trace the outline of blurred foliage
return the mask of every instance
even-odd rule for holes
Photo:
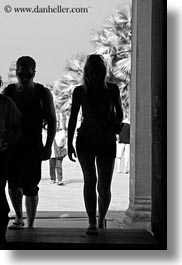
[[[114,15],[110,16],[104,24],[102,28],[97,31],[94,31],[91,37],[91,42],[94,48],[94,52],[103,55],[104,58],[107,64],[107,80],[115,83],[119,86],[120,92],[124,113],[129,112],[130,100],[130,94],[131,62],[131,45],[132,29],[131,10],[131,6],[126,5],[121,8],[117,10]],[[75,56],[67,61],[65,68],[65,73],[58,80],[53,83],[53,93],[56,98],[56,103],[59,107],[60,111],[64,113],[69,117],[71,108],[72,99],[71,99],[74,88],[82,83],[83,72],[83,68],[86,60],[87,55],[79,53]]]

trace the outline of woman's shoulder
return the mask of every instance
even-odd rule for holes
[[[109,90],[112,94],[118,94],[119,90],[119,88],[117,84],[110,82],[108,82],[106,83]]]
[[[83,96],[85,91],[84,92],[84,88],[83,85],[78,85],[80,86],[76,86],[73,91],[73,95],[77,97],[82,97]]]
[[[83,93],[84,92],[84,88],[83,85],[79,85],[74,88],[74,92],[79,93]]]
[[[116,83],[110,82],[106,82],[108,88],[112,89],[113,90],[114,90],[118,89],[118,85]]]

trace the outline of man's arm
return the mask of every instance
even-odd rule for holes
[[[51,154],[51,149],[52,145],[56,132],[56,116],[55,111],[52,94],[51,93],[48,89],[49,88],[44,88],[44,92],[42,95],[43,113],[44,119],[46,120],[47,124],[47,137],[43,153],[42,158],[44,160],[46,160],[50,158]]]
[[[69,121],[68,126],[68,156],[71,161],[75,161],[72,156],[74,154],[75,158],[76,157],[76,153],[74,148],[73,145],[73,138],[77,122],[78,113],[80,108],[81,103],[80,96],[81,98],[80,91],[80,87],[76,87],[74,91],[73,90],[72,103],[71,112]]]

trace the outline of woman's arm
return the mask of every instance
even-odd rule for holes
[[[116,120],[120,125],[123,119],[123,112],[121,102],[120,93],[119,89],[117,85],[114,85],[113,94],[114,92],[114,103],[116,114]]]
[[[76,153],[74,148],[73,145],[73,139],[76,126],[77,122],[78,113],[80,109],[81,103],[81,90],[80,92],[81,87],[76,87],[73,92],[72,101],[71,113],[70,116],[68,126],[68,156],[71,161],[75,161],[72,156],[74,154],[75,158],[76,157]]]

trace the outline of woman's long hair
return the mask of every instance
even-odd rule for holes
[[[100,119],[104,120],[103,119],[107,120],[110,115],[111,115],[112,109],[112,100],[109,92],[109,88],[107,85],[106,79],[107,69],[106,64],[103,57],[101,55],[95,54],[91,54],[87,59],[84,69],[83,84],[84,89],[86,94],[87,101],[93,109],[96,114],[97,112],[97,118]]]
[[[92,54],[87,57],[87,60],[84,67],[83,82],[83,83],[85,90],[86,93],[91,94],[100,93],[98,92],[104,89],[107,88],[106,79],[107,68],[103,57],[101,55],[97,54]]]

